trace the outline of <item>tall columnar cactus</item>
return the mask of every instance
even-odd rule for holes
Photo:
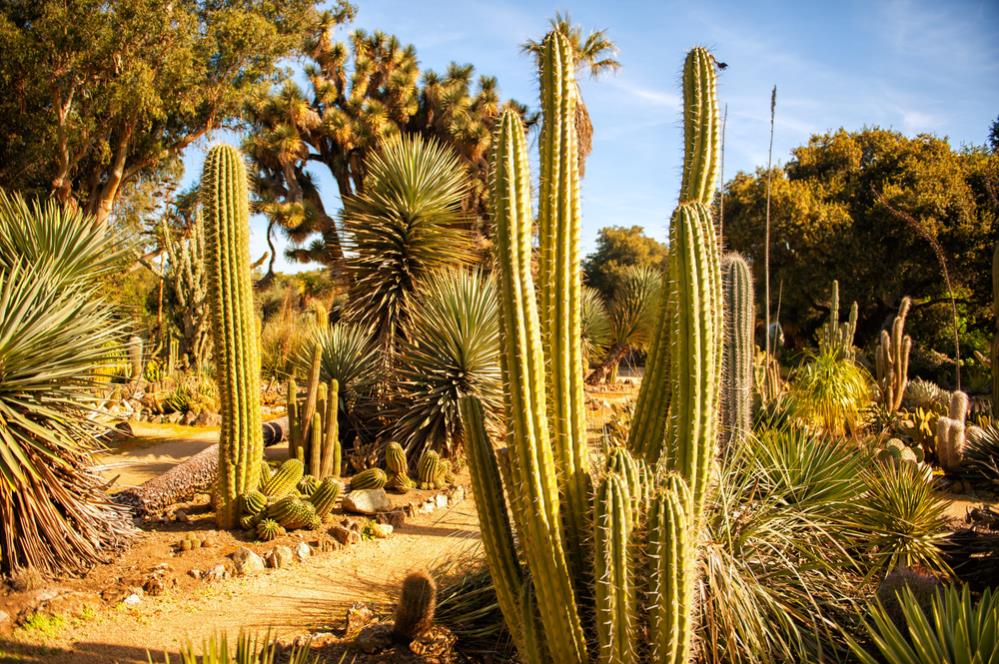
[[[128,338],[126,346],[128,354],[130,369],[130,380],[136,382],[142,378],[144,366],[143,363],[143,341],[141,337],[134,335]]]
[[[629,491],[623,479],[614,473],[604,477],[597,488],[593,507],[595,604],[598,657],[600,662],[624,664],[637,661],[637,645],[635,637],[638,623],[635,569],[631,556],[633,518]]]
[[[819,349],[835,352],[840,358],[852,360],[855,356],[854,339],[858,317],[858,306],[856,300],[852,304],[847,322],[840,322],[840,309],[839,286],[838,280],[834,280],[832,284],[830,314],[825,324],[819,329]]]
[[[992,269],[993,311],[995,329],[991,349],[992,391],[992,409],[994,417],[999,418],[999,243],[997,243],[993,258]]]
[[[724,439],[743,436],[751,430],[752,419],[751,404],[755,346],[754,341],[755,317],[753,302],[753,289],[752,274],[746,261],[738,253],[729,253],[722,260],[722,278],[724,303],[724,321],[722,393],[721,399],[722,413],[722,435]]]
[[[584,372],[581,333],[580,211],[575,117],[576,103],[575,61],[571,45],[561,32],[554,31],[545,38],[541,63],[540,80],[543,120],[540,142],[540,184],[538,218],[540,252],[538,270],[540,289],[540,318],[544,353],[548,372],[548,404],[552,410],[548,425],[560,469],[558,477],[566,505],[563,511],[571,561],[577,568],[584,558],[581,543],[586,524],[589,484],[584,395]]]
[[[654,638],[652,661],[682,664],[689,659],[694,622],[693,597],[698,539],[717,443],[717,422],[722,356],[722,295],[718,248],[705,199],[711,199],[702,170],[713,166],[712,141],[691,142],[705,146],[697,164],[684,171],[695,194],[686,194],[672,219],[668,293],[656,342],[661,353],[657,372],[646,375],[645,411],[649,416],[630,446],[645,458],[639,463],[626,450],[612,450],[593,497],[582,412],[575,420],[581,367],[572,357],[579,340],[579,301],[573,283],[578,266],[578,226],[573,135],[558,123],[572,124],[562,96],[575,92],[565,81],[571,62],[562,36],[553,33],[546,38],[542,86],[546,128],[543,133],[539,278],[543,280],[539,314],[532,274],[532,223],[524,129],[514,111],[504,112],[494,146],[492,198],[500,312],[501,358],[509,445],[500,459],[490,447],[482,420],[481,405],[471,397],[462,400],[461,411],[485,547],[498,602],[524,662],[591,662],[587,643],[597,644],[596,660],[627,663],[645,655],[637,636],[647,632]],[[699,65],[714,63],[710,53],[696,48],[686,65],[695,70],[684,100],[701,111],[684,113],[693,131],[712,129],[703,119],[715,115],[712,73]],[[671,471],[664,487],[655,487],[647,465],[656,464]],[[594,566],[571,567],[583,556],[583,542],[592,547]],[[577,489],[586,501],[581,507],[572,501]],[[709,88],[697,91],[697,80]]]
[[[719,119],[716,95],[714,56],[704,48],[694,48],[687,54],[683,69],[684,131],[684,164],[680,201],[698,201],[709,206],[714,198],[716,176],[719,168],[718,135]],[[671,397],[670,362],[669,298],[671,288],[663,289],[654,341],[648,353],[644,376],[636,403],[627,447],[653,465],[658,462],[665,445],[667,418]]]
[[[886,330],[882,330],[878,346],[875,352],[875,362],[876,376],[883,403],[888,413],[895,413],[900,406],[906,389],[909,358],[912,344],[910,336],[904,334],[904,325],[911,303],[910,298],[904,297],[892,325],[891,334]]]
[[[936,449],[938,460],[946,473],[955,473],[959,471],[963,462],[966,445],[966,434],[965,421],[968,411],[969,400],[966,393],[959,391],[954,391],[951,396],[947,417],[939,417],[937,421]]]
[[[249,251],[249,204],[245,166],[239,152],[230,146],[218,145],[210,151],[205,162],[202,189],[206,219],[206,270],[209,282],[209,304],[211,312],[217,383],[219,387],[222,419],[219,450],[220,454],[217,521],[221,528],[235,528],[238,520],[238,496],[257,488],[263,451],[260,399],[260,362],[257,324],[254,311]]]

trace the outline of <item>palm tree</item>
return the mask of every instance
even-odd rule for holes
[[[573,49],[577,74],[587,71],[592,78],[597,78],[606,71],[616,72],[622,64],[616,58],[618,51],[617,47],[607,36],[607,30],[592,31],[584,39],[582,26],[573,25],[570,13],[557,12],[554,18],[549,20],[550,28],[566,36]],[[577,80],[576,128],[577,134],[580,176],[585,173],[585,161],[592,150],[593,127],[588,110],[579,93]],[[521,47],[522,52],[534,55],[536,62],[539,66],[543,51],[543,39],[537,41],[528,39]]]
[[[343,225],[349,236],[349,244],[355,255],[347,268],[351,281],[350,298],[346,313],[348,318],[370,329],[384,351],[384,359],[389,364],[411,312],[413,294],[424,279],[438,268],[468,264],[471,258],[470,235],[463,230],[466,218],[461,205],[468,185],[464,167],[451,149],[434,140],[427,140],[417,135],[388,138],[379,151],[370,156],[366,167],[368,172],[362,192],[344,201]]]
[[[602,362],[587,378],[587,384],[599,384],[605,380],[616,381],[618,365],[630,352],[646,350],[654,337],[658,305],[664,285],[664,275],[660,270],[647,266],[630,266],[623,275],[621,284],[608,308],[611,344]]]

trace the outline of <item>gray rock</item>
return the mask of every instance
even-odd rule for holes
[[[258,554],[247,548],[241,547],[234,552],[232,556],[237,574],[243,575],[261,571],[266,567],[264,561]]]
[[[223,564],[218,564],[205,573],[203,578],[207,582],[216,582],[224,580],[228,577],[228,572]]]
[[[124,598],[122,603],[128,606],[133,606],[137,605],[141,602],[141,598],[137,593],[133,593]]]
[[[360,542],[360,533],[340,525],[336,525],[331,528],[329,532],[340,544],[347,545],[356,544]]]
[[[299,542],[294,549],[294,555],[296,560],[303,562],[311,556],[312,551],[310,546],[304,542]]]
[[[193,568],[186,573],[193,578],[199,580],[203,577],[203,572],[199,569]]]
[[[281,568],[289,566],[293,560],[293,553],[290,547],[282,545],[274,547],[266,556],[266,562],[268,567],[275,568]]]
[[[362,489],[348,492],[342,499],[342,507],[344,511],[371,516],[380,511],[384,511],[391,508],[391,504],[388,497],[383,489]]]
[[[448,507],[448,497],[445,493],[441,493],[436,495],[435,500],[436,508],[441,509]]]

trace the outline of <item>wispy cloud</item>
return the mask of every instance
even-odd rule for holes
[[[643,86],[621,77],[616,77],[607,80],[609,85],[627,94],[645,105],[660,108],[665,108],[679,111],[682,106],[682,100],[680,95],[672,91]]]

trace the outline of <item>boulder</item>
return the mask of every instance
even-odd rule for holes
[[[360,543],[360,534],[357,532],[341,525],[335,525],[329,531],[332,537],[342,545],[350,545]]]
[[[273,568],[281,568],[289,566],[294,558],[291,548],[283,545],[279,545],[274,547],[271,551],[266,554],[266,562],[268,567]]]
[[[387,495],[383,489],[368,489],[354,490],[347,493],[342,500],[342,510],[364,515],[372,516],[381,511],[385,511],[391,508],[391,504]]]
[[[305,542],[299,542],[294,549],[294,555],[296,560],[303,562],[307,560],[311,555],[312,551],[310,546]]]
[[[224,564],[218,564],[206,572],[203,577],[206,582],[216,582],[225,580],[229,575]]]
[[[251,550],[245,547],[241,547],[232,554],[232,558],[235,566],[236,572],[241,575],[248,574],[264,570],[266,566],[264,560],[257,554]]]

